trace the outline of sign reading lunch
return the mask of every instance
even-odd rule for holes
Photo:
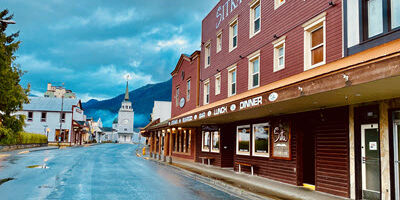
[[[242,0],[227,0],[224,4],[220,5],[217,9],[216,15],[217,21],[216,28],[218,29],[222,21],[229,16],[229,14],[235,10],[242,2]]]

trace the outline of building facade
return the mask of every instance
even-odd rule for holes
[[[153,112],[152,110],[151,117],[152,121],[155,120],[159,119],[160,121],[164,121],[170,119],[171,117],[171,102],[169,101],[154,101]]]
[[[189,161],[202,163],[206,159],[211,165],[228,168],[301,187],[310,186],[317,191],[352,199],[399,199],[400,194],[399,149],[400,87],[400,31],[400,3],[385,0],[365,1],[327,1],[323,0],[309,1],[221,0],[202,21],[202,38],[198,88],[199,104],[185,110],[178,107],[178,97],[172,103],[172,117],[167,124],[157,124],[147,128],[151,153],[160,159],[164,157],[185,159]],[[172,98],[179,94],[182,83],[174,80],[178,68],[173,71]]]
[[[56,98],[34,97],[29,97],[29,103],[23,105],[23,110],[17,112],[16,115],[25,115],[25,124],[24,131],[31,133],[36,133],[46,135],[49,142],[63,142],[73,144],[79,144],[83,142],[82,134],[84,134],[85,121],[86,121],[83,109],[82,110],[81,101],[77,99],[62,99]]]
[[[133,128],[134,126],[134,114],[132,106],[132,104],[129,100],[129,97],[128,82],[127,82],[124,100],[121,104],[121,107],[118,113],[118,119],[117,117],[118,123],[117,122],[118,138],[118,142],[121,143],[131,143],[132,141],[133,136],[134,132]]]
[[[48,83],[47,86],[47,90],[44,95],[44,97],[53,98],[70,98],[75,99],[76,97],[75,93],[74,93],[70,90],[65,89],[64,87],[58,86],[54,86],[50,83]]]

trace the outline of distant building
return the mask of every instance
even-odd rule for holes
[[[169,101],[154,101],[154,104],[153,111],[151,115],[151,119],[152,121],[155,120],[160,119],[161,122],[167,120],[171,118],[171,102]]]
[[[76,97],[75,93],[74,93],[70,90],[65,89],[64,87],[58,86],[52,86],[51,82],[50,84],[49,82],[47,86],[47,91],[45,92],[44,97],[55,98],[62,98],[64,95],[64,98],[68,98],[75,99]]]
[[[103,126],[102,131],[104,134],[104,136],[103,134],[100,141],[103,142],[116,142],[118,139],[118,135],[116,130],[110,127],[104,127]]]
[[[134,112],[132,108],[132,104],[129,100],[129,97],[128,82],[127,82],[125,94],[125,97],[122,103],[121,102],[121,107],[118,113],[117,124],[116,131],[117,129],[118,137],[118,142],[121,143],[131,143],[134,132],[133,130],[134,124]]]
[[[48,136],[48,142],[68,142],[72,144],[80,144],[84,141],[82,136],[86,128],[86,121],[83,109],[82,108],[81,101],[77,99],[67,99],[38,97],[29,97],[29,104],[23,104],[23,110],[16,112],[17,115],[26,115],[24,131],[31,133],[36,133]],[[60,133],[60,122],[62,131]]]

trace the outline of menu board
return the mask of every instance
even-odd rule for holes
[[[288,122],[280,122],[275,124],[274,125],[272,131],[272,156],[273,158],[280,159],[291,160],[291,142],[290,144],[291,138],[291,132],[290,123]]]

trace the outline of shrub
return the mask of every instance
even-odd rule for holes
[[[42,144],[47,143],[47,137],[45,135],[39,134],[28,133],[24,132],[20,132],[19,135],[18,140],[18,144]]]
[[[11,129],[9,128],[4,127],[0,126],[0,144],[3,145],[9,145],[16,144],[17,142],[17,137],[16,139],[15,135]]]

